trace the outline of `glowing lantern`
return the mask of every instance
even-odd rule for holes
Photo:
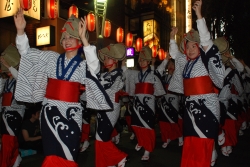
[[[116,32],[116,41],[119,43],[123,42],[124,34],[124,32],[123,28],[119,27]]]
[[[23,10],[27,11],[31,8],[32,4],[32,0],[20,0],[20,5]]]
[[[72,13],[77,19],[78,17],[78,8],[74,5],[73,5],[69,8],[68,17],[71,17]]]
[[[152,49],[152,56],[153,58],[157,56],[157,51],[158,47],[155,45],[153,45],[151,49]]]
[[[138,51],[139,52],[142,48],[142,38],[137,38],[135,46],[136,51]]]
[[[158,54],[160,60],[164,60],[166,58],[166,54],[164,50],[163,49],[159,49]]]
[[[133,34],[132,33],[128,33],[126,37],[126,45],[127,47],[131,47],[133,43]]]
[[[109,37],[111,33],[111,22],[107,20],[106,20],[104,25],[104,29],[103,36],[105,37]]]
[[[50,19],[54,19],[58,17],[58,6],[59,8],[58,4],[58,0],[47,0],[47,12],[48,16]]]
[[[89,13],[87,16],[87,27],[88,31],[94,31],[95,29],[95,15],[93,13]]]

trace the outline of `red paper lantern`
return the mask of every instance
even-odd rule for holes
[[[106,20],[104,25],[104,29],[103,36],[105,37],[109,37],[111,33],[111,22],[107,20]]]
[[[157,55],[157,51],[158,47],[155,45],[153,45],[151,49],[152,49],[152,56],[154,59]]]
[[[133,34],[132,33],[128,33],[126,37],[126,45],[127,47],[131,47],[133,43]]]
[[[32,0],[20,0],[20,5],[23,10],[27,11],[31,8],[32,4]]]
[[[116,32],[116,41],[119,43],[123,42],[124,36],[124,32],[123,28],[119,27]]]
[[[69,8],[68,17],[71,17],[72,13],[77,19],[78,17],[78,8],[74,5],[73,5]]]
[[[95,29],[95,15],[93,13],[89,13],[87,16],[87,27],[88,31],[94,31]]]
[[[58,17],[58,6],[59,8],[58,4],[58,0],[47,0],[47,12],[48,16],[50,19],[54,19]]]
[[[165,51],[163,49],[159,49],[158,54],[160,60],[164,60],[166,57]]]
[[[137,38],[135,46],[136,51],[139,51],[137,52],[141,51],[142,47],[142,38]]]

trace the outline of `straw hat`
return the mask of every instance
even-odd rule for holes
[[[11,44],[4,50],[5,51],[1,53],[1,56],[3,56],[6,62],[11,66],[17,69],[20,61],[20,55],[16,47],[12,44]],[[1,64],[1,71],[4,72],[9,72],[9,71],[5,66]]]
[[[142,48],[139,54],[139,58],[147,60],[147,61],[151,61],[152,59],[152,52],[151,48],[147,47],[149,46],[146,46],[142,47]]]
[[[79,25],[80,19],[76,18],[73,14],[71,16],[66,22],[63,27],[61,31],[62,33],[61,39],[60,40],[60,44],[62,44],[62,41],[64,37],[65,33],[67,33],[72,37],[76,39],[81,40],[79,35],[79,31],[78,27]],[[86,32],[86,33],[86,37],[88,40],[89,36],[88,32]]]
[[[188,33],[184,34],[184,36],[180,44],[180,50],[183,54],[186,49],[186,45],[187,41],[189,41],[194,42],[199,44],[200,43],[200,39],[198,31],[196,31],[193,29],[191,29]]]
[[[99,51],[99,52],[98,56],[101,62],[105,61],[104,60],[104,56],[107,56],[116,60],[121,61],[126,57],[126,46],[122,43],[118,43],[116,44],[111,44],[104,48],[100,50]]]
[[[229,42],[224,38],[226,37],[219,37],[215,39],[214,42],[214,43],[218,48],[221,54],[222,54],[229,50]]]

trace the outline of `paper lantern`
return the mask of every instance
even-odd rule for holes
[[[137,52],[141,51],[142,47],[142,38],[137,38],[135,46],[136,51],[139,51]]]
[[[71,17],[72,13],[77,19],[78,17],[78,8],[74,5],[73,5],[69,8],[68,17]]]
[[[88,31],[94,31],[95,29],[95,16],[91,11],[87,16],[87,27]]]
[[[107,20],[106,20],[104,25],[104,29],[103,36],[105,37],[109,37],[111,33],[111,22]]]
[[[152,49],[152,56],[153,58],[157,56],[157,51],[158,47],[155,45],[153,45],[151,49]]]
[[[27,11],[31,8],[32,4],[32,0],[20,0],[20,5],[23,10]]]
[[[165,51],[163,49],[159,49],[158,54],[160,60],[164,60],[166,57]]]
[[[59,8],[58,4],[58,0],[47,0],[47,13],[49,18],[52,19],[56,19],[58,16],[58,8]]]
[[[123,28],[119,27],[116,32],[116,41],[119,43],[123,42],[124,34],[124,32]]]
[[[127,47],[131,47],[133,43],[133,34],[132,33],[128,33],[126,37],[126,45]]]

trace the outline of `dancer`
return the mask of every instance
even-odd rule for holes
[[[125,87],[127,92],[130,96],[134,96],[133,105],[134,110],[131,114],[132,121],[131,126],[136,136],[138,143],[135,148],[138,152],[144,146],[145,151],[141,159],[143,161],[148,161],[150,156],[150,152],[152,152],[155,146],[155,132],[154,128],[155,122],[155,96],[160,96],[166,93],[161,83],[161,80],[154,73],[150,67],[150,62],[152,59],[152,50],[148,46],[144,46],[139,54],[139,61],[140,71],[130,70],[125,66],[125,62],[124,61],[122,67],[125,74],[126,81],[126,85]]]
[[[213,166],[217,157],[217,154],[215,148],[215,139],[217,142],[219,124],[220,112],[219,102],[215,87],[222,88],[225,69],[222,63],[219,51],[212,41],[204,19],[201,14],[202,0],[197,0],[192,7],[196,14],[197,18],[197,27],[199,32],[192,30],[185,34],[181,44],[184,54],[180,52],[174,39],[178,31],[177,27],[173,27],[170,33],[170,54],[175,60],[175,74],[171,80],[171,83],[168,90],[175,92],[182,93],[186,96],[185,103],[185,110],[183,121],[183,132],[184,140],[181,164],[182,167],[188,167],[199,166],[206,167]]]
[[[80,92],[80,85],[84,83],[86,87],[87,107],[99,110],[108,110],[113,108],[113,105],[105,91],[100,84],[95,74],[100,70],[99,62],[95,55],[96,47],[88,44],[86,25],[86,17],[79,19],[72,16],[67,20],[62,29],[62,34],[60,42],[66,52],[60,55],[52,51],[43,51],[29,47],[28,39],[24,31],[26,24],[22,9],[19,9],[17,13],[14,17],[17,33],[16,42],[21,58],[15,96],[16,99],[31,103],[43,101],[43,106],[41,114],[41,131],[43,140],[44,152],[45,158],[42,165],[44,167],[69,167],[77,167],[76,159],[79,151],[82,122],[82,108],[79,102]],[[81,56],[77,49],[83,49],[85,54],[86,60],[82,60]]]

